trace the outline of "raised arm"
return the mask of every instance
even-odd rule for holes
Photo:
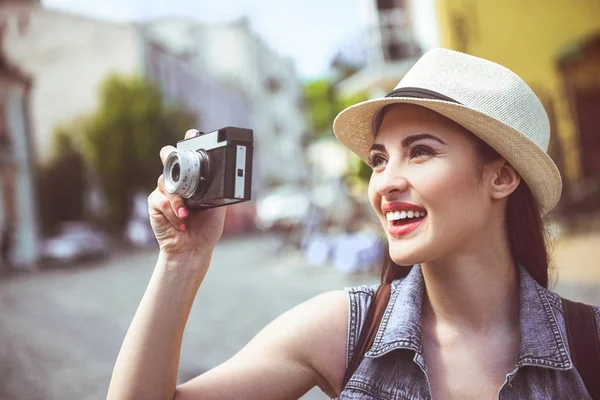
[[[316,297],[292,309],[271,323],[229,361],[176,388],[179,359],[183,332],[194,300],[209,267],[213,250],[222,233],[225,209],[221,208],[188,212],[183,206],[183,200],[164,191],[161,176],[157,188],[149,197],[150,219],[160,247],[159,257],[148,286],[122,345],[113,372],[108,393],[108,399],[225,399],[229,398],[262,399],[296,399],[316,384],[333,397],[339,392],[344,371],[347,322],[347,298],[343,291],[327,293]],[[163,162],[173,148],[167,147],[160,152]]]
[[[317,386],[331,397],[335,397],[339,394],[345,369],[345,354],[347,323],[347,296],[342,290],[326,293],[313,298],[286,312],[266,327],[247,344],[238,354],[219,366],[178,387],[175,398],[179,400],[208,399],[297,399],[313,387]]]

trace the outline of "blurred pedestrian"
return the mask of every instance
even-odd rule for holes
[[[192,303],[209,267],[212,252],[222,233],[224,212],[222,208],[188,212],[181,198],[165,193],[162,177],[149,199],[152,226],[161,250],[153,275],[123,344],[110,383],[108,398],[179,399],[296,399],[316,385],[333,398],[346,399],[402,398],[407,399],[536,399],[541,398],[590,399],[585,372],[570,349],[585,332],[597,339],[600,308],[590,310],[591,323],[578,331],[570,330],[561,297],[549,290],[549,262],[544,239],[542,216],[554,208],[561,194],[561,176],[546,152],[551,130],[543,105],[525,82],[510,70],[489,61],[453,51],[438,49],[427,52],[385,98],[367,101],[343,110],[333,123],[337,138],[373,168],[368,198],[385,231],[389,248],[383,267],[381,285],[354,288],[322,294],[279,316],[230,360],[180,386],[176,386],[182,336]],[[161,153],[162,162],[173,147],[165,147]],[[595,357],[592,339],[587,356]]]

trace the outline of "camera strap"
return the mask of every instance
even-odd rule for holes
[[[600,400],[600,342],[598,326],[593,307],[585,304],[568,300],[563,298],[562,302],[571,356],[576,369],[580,375],[589,393],[594,400]]]

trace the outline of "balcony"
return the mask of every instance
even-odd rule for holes
[[[347,42],[335,56],[332,62],[334,67],[349,70],[358,70],[352,76],[343,79],[338,83],[337,88],[342,94],[351,94],[366,91],[375,96],[388,93],[422,54],[421,46],[417,42],[413,34],[404,12],[399,9],[380,11],[378,23],[366,28],[362,31],[349,38]]]

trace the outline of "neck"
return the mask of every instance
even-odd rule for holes
[[[423,312],[424,321],[444,325],[454,330],[484,333],[519,329],[519,272],[512,258],[507,236],[500,235],[494,239],[489,237],[472,242],[470,248],[441,260],[421,264],[427,293],[424,297]]]

